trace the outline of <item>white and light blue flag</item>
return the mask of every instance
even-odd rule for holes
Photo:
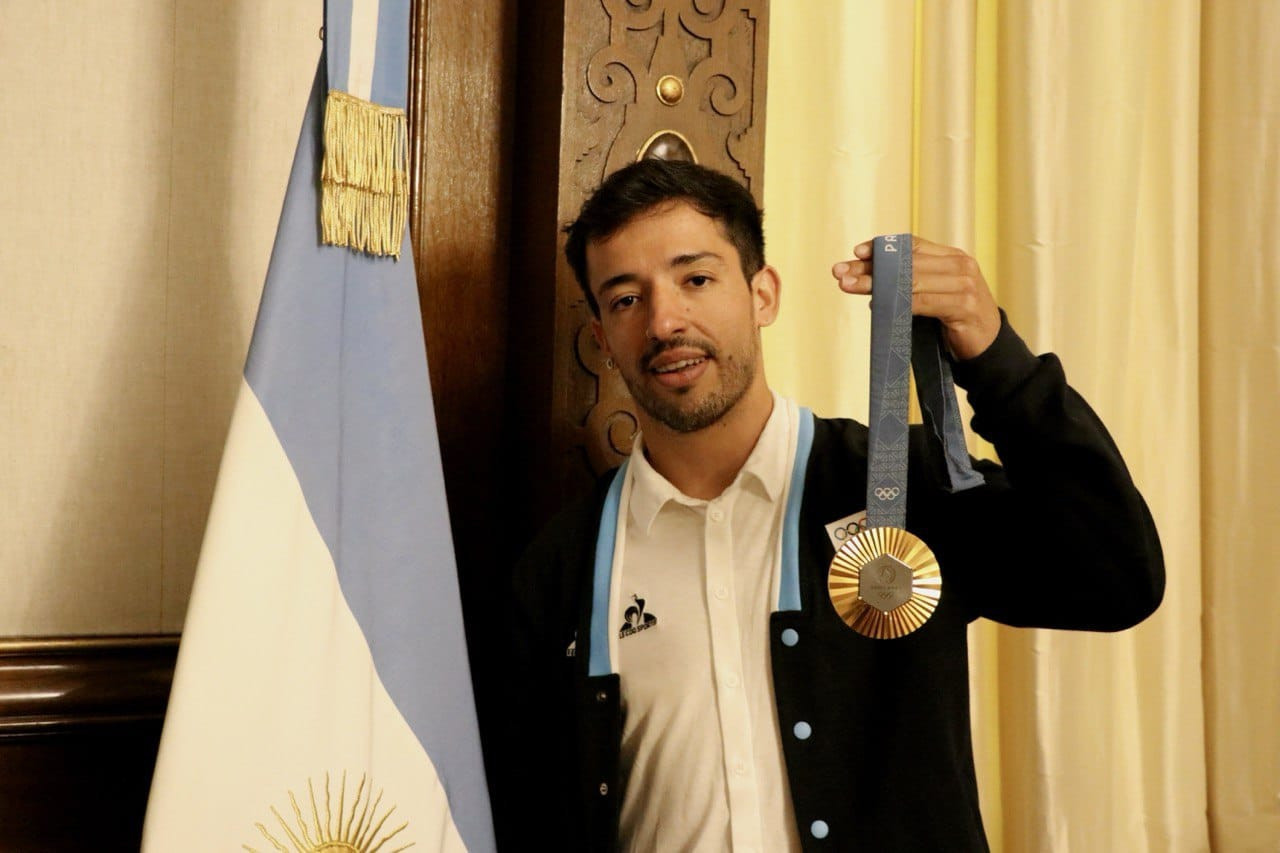
[[[145,823],[145,851],[492,850],[495,843],[482,763],[410,244],[405,232],[399,261],[322,243],[319,230],[325,76],[323,62],[304,121],[243,379],[222,463],[186,622]],[[404,53],[398,73],[384,75],[404,103]],[[382,103],[396,103],[379,92],[376,62],[372,98]],[[402,49],[407,39],[407,10],[396,34]]]

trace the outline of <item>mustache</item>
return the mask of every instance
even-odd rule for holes
[[[640,364],[642,370],[648,371],[651,367],[652,363],[657,357],[670,350],[683,348],[699,350],[705,358],[714,358],[718,355],[716,347],[707,341],[684,336],[675,336],[670,338],[651,340],[642,354]]]

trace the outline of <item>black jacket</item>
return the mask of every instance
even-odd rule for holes
[[[1153,521],[1105,427],[1067,383],[1056,356],[1034,357],[1007,324],[987,353],[954,367],[958,384],[969,389],[976,431],[994,444],[1005,467],[979,461],[987,485],[954,494],[943,489],[942,460],[919,427],[912,428],[907,527],[932,547],[944,576],[940,605],[925,626],[901,639],[871,640],[856,634],[839,619],[827,597],[825,576],[834,550],[823,526],[865,508],[867,430],[854,421],[817,419],[800,516],[801,611],[771,614],[771,649],[775,696],[798,832],[806,850],[917,851],[987,850],[975,782],[970,735],[966,625],[981,616],[1009,625],[1111,631],[1130,627],[1149,615],[1162,599],[1165,572]],[[592,560],[607,477],[595,494],[559,515],[529,549],[516,570],[514,738],[507,750],[516,806],[501,816],[524,837],[567,849],[614,850],[622,788],[618,753],[622,728],[618,676],[587,677]],[[809,722],[813,735],[802,741],[790,734],[797,721]],[[779,637],[789,627],[800,639],[788,647]],[[825,823],[825,838],[814,838],[814,821]],[[576,635],[576,655],[565,655]]]

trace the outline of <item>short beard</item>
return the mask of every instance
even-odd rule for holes
[[[720,386],[701,400],[687,406],[680,406],[680,399],[672,399],[651,394],[643,383],[635,382],[623,372],[622,377],[634,401],[650,417],[676,432],[691,433],[707,428],[722,419],[744,396],[754,380],[757,342],[753,340],[753,346],[745,359],[735,360],[731,355],[721,362],[715,349],[707,344],[681,338],[665,342],[640,360],[645,370],[652,358],[662,351],[679,346],[697,346],[705,351],[708,358],[714,358],[721,375]],[[686,388],[680,395],[690,393]]]

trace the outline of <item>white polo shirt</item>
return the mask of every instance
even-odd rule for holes
[[[799,409],[792,401],[774,395],[774,409],[755,448],[731,485],[712,501],[691,498],[678,491],[646,461],[640,439],[633,452],[618,518],[627,520],[616,547],[611,588],[611,657],[619,674],[625,720],[620,754],[623,785],[619,849],[629,851],[799,851],[773,694],[770,662],[769,615],[776,607],[781,558],[781,531],[799,424]]]

